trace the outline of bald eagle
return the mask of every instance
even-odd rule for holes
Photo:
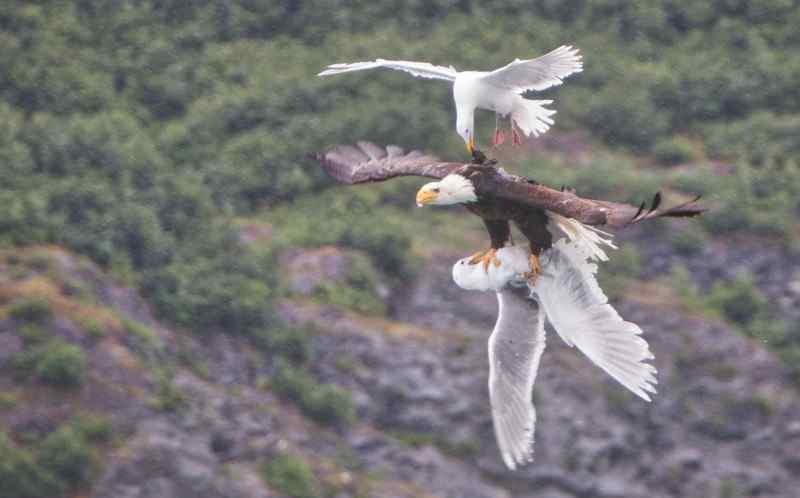
[[[490,264],[500,265],[495,252],[511,242],[511,222],[529,241],[531,270],[529,277],[534,282],[541,269],[538,256],[552,245],[553,236],[547,227],[550,219],[556,219],[565,231],[582,230],[590,238],[596,227],[622,228],[628,225],[659,217],[693,217],[705,211],[695,200],[660,210],[661,194],[656,193],[650,207],[603,201],[583,198],[568,190],[555,190],[523,177],[512,175],[483,158],[478,163],[444,162],[437,158],[418,151],[406,153],[399,147],[391,146],[384,148],[368,142],[360,142],[354,146],[340,145],[326,153],[315,154],[323,169],[332,177],[342,183],[353,184],[384,181],[398,176],[420,176],[439,180],[425,185],[417,192],[416,201],[419,206],[460,204],[482,219],[489,234],[490,246],[487,250],[474,254],[470,260],[472,264],[481,263],[486,271]]]
[[[693,217],[706,210],[695,200],[666,209],[660,209],[661,196],[656,194],[650,208],[582,198],[570,191],[552,189],[522,177],[511,175],[489,162],[481,161],[477,164],[446,162],[417,151],[408,153],[395,146],[383,148],[367,142],[361,142],[354,146],[339,146],[328,152],[315,155],[326,172],[342,183],[353,184],[384,181],[397,176],[421,176],[439,180],[425,185],[418,191],[416,200],[419,205],[461,204],[484,220],[491,241],[489,251],[458,260],[453,268],[453,278],[457,285],[468,290],[496,291],[498,300],[498,317],[488,345],[490,366],[489,389],[494,429],[504,463],[511,469],[532,459],[536,416],[532,401],[532,389],[545,345],[545,321],[549,322],[557,333],[568,345],[576,347],[594,363],[635,394],[648,402],[654,390],[656,370],[648,361],[654,358],[637,325],[623,320],[610,304],[595,279],[596,263],[608,259],[604,248],[615,248],[610,235],[597,227],[620,228],[656,217]],[[510,223],[514,223],[528,240],[528,249],[511,244]]]

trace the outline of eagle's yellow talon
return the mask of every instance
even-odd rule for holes
[[[525,276],[528,281],[531,285],[535,285],[542,270],[538,255],[532,254],[529,257],[529,262],[531,270]]]
[[[470,256],[470,258],[467,264],[474,265],[480,262],[485,252],[483,251],[478,251]]]
[[[488,273],[490,263],[494,262],[495,266],[499,266],[499,260],[497,260],[496,255],[497,250],[494,248],[490,248],[484,255],[482,259],[483,267],[486,273]]]
[[[489,265],[492,264],[496,267],[501,267],[501,261],[496,257],[497,249],[491,248],[486,251],[480,251],[470,256],[468,263],[471,265],[481,263],[486,273],[488,273]]]

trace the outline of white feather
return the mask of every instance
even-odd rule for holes
[[[575,346],[593,362],[621,384],[646,401],[651,401],[648,392],[655,393],[656,369],[645,361],[654,359],[647,343],[641,336],[642,331],[636,324],[623,320],[612,306],[594,278],[598,266],[587,261],[584,246],[562,239],[554,244],[552,248],[544,253],[541,259],[543,271],[533,289],[546,314],[547,319],[562,339],[570,346]]]
[[[494,429],[504,463],[512,470],[518,465],[532,460],[534,434],[536,419],[535,409],[532,402],[532,392],[541,356],[545,347],[544,315],[536,302],[528,298],[528,289],[508,289],[498,292],[498,318],[488,342],[488,351],[490,368],[489,389]]]
[[[617,250],[617,246],[612,242],[612,235],[597,228],[585,225],[574,219],[565,217],[553,212],[548,211],[547,214],[549,219],[547,228],[557,241],[564,235],[576,244],[576,248],[590,261],[607,261],[609,258],[601,246],[605,246]]]

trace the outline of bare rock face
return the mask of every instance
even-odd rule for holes
[[[202,433],[179,430],[168,421],[163,419],[143,422],[139,427],[135,438],[128,443],[125,458],[110,468],[96,487],[93,496],[97,498],[194,498],[200,496],[212,498],[222,497],[265,498],[270,496],[252,469],[243,466],[233,469],[223,467],[211,449],[208,437]]]

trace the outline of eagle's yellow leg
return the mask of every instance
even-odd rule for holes
[[[538,278],[542,271],[540,261],[538,256],[532,253],[529,257],[529,262],[531,270],[525,276],[528,281],[531,285],[535,285]]]
[[[501,266],[501,261],[496,257],[497,249],[491,248],[486,251],[480,251],[470,256],[470,260],[467,262],[471,265],[482,263],[485,271],[488,273],[489,265],[493,263],[495,267]]]

